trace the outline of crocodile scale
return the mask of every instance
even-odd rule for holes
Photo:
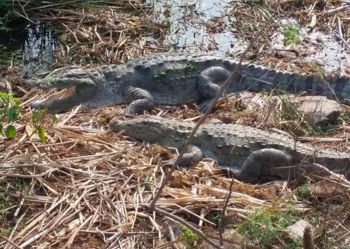
[[[286,179],[294,177],[297,169],[301,166],[316,163],[322,164],[329,169],[347,176],[350,171],[350,154],[346,152],[342,152],[316,147],[310,144],[298,142],[289,136],[284,134],[237,124],[227,124],[217,122],[202,124],[199,128],[179,165],[182,166],[190,165],[206,156],[216,160],[221,168],[230,172],[238,178],[244,181],[253,182],[265,177],[280,177]],[[188,137],[195,125],[193,122],[162,118],[157,116],[150,116],[148,117],[137,117],[133,119],[124,121],[115,118],[110,123],[110,130],[117,132],[124,131],[127,136],[142,141],[173,147],[180,149],[185,145]],[[291,165],[298,165],[298,167],[287,167]]]
[[[218,92],[220,84],[225,81],[230,73],[238,64],[236,60],[217,55],[202,54],[194,55],[186,54],[180,55],[169,53],[165,54],[156,54],[131,60],[127,63],[118,65],[104,65],[95,69],[72,68],[54,71],[42,79],[27,80],[27,83],[40,88],[57,88],[61,89],[75,87],[70,94],[63,96],[54,96],[46,100],[33,103],[34,107],[47,108],[50,113],[60,113],[79,104],[88,107],[110,106],[124,103],[128,103],[125,114],[134,115],[153,108],[156,105],[179,105],[194,102],[198,104],[200,112],[206,111],[211,102]],[[350,99],[350,79],[345,77],[326,77],[322,79],[315,75],[303,75],[290,72],[281,71],[249,63],[243,63],[239,72],[232,80],[226,90],[230,93],[246,90],[256,91],[279,89],[294,93],[305,91],[312,95],[321,95],[342,100]]]

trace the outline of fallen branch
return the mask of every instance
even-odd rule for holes
[[[221,246],[218,245],[214,242],[209,239],[208,238],[200,229],[198,229],[190,223],[179,217],[156,207],[155,206],[154,211],[160,214],[168,217],[174,220],[179,222],[187,227],[198,234],[199,236],[209,244],[218,249],[222,249]]]

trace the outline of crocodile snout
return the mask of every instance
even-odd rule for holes
[[[123,124],[124,124],[124,121],[119,120],[116,118],[115,118],[111,120],[109,125],[111,130],[115,132],[119,132],[120,131],[124,129],[122,128],[125,128]]]
[[[32,79],[23,79],[24,83],[30,86],[35,86],[35,83],[36,81]]]

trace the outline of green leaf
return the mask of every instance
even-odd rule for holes
[[[16,130],[14,126],[12,125],[10,125],[6,128],[5,133],[6,137],[9,138],[13,138],[16,134]]]
[[[11,100],[12,101],[18,104],[19,102],[20,104],[20,99],[15,97],[12,97]]]
[[[36,130],[41,141],[42,142],[44,143],[46,140],[46,133],[44,128],[40,126],[36,127]]]
[[[6,100],[7,100],[11,97],[10,96],[9,94],[4,92],[0,92],[0,98]]]
[[[58,121],[57,115],[51,115],[51,116],[53,123],[57,123]]]
[[[3,134],[3,124],[0,123],[0,134]]]
[[[34,110],[32,114],[32,121],[34,125],[35,126],[36,126],[39,120],[39,116],[40,114],[38,110]]]
[[[9,122],[13,122],[17,120],[20,112],[19,113],[19,108],[16,104],[15,106],[10,107],[8,111],[8,120]]]

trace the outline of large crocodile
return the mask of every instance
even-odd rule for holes
[[[226,124],[217,122],[204,124],[200,126],[179,165],[180,166],[190,165],[199,160],[204,156],[210,157],[217,161],[221,168],[229,171],[235,176],[243,181],[254,182],[263,178],[272,177],[293,178],[298,167],[287,167],[291,165],[307,165],[315,162],[324,165],[331,170],[347,175],[350,171],[350,154],[345,152],[316,148],[309,144],[302,143],[295,141],[287,135],[237,124]],[[168,119],[155,116],[141,117],[130,120],[122,121],[115,118],[110,123],[111,130],[117,132],[124,131],[126,135],[138,140],[149,142],[181,149],[185,144],[188,136],[195,124],[192,122],[179,121],[172,119]]]
[[[87,70],[80,68],[58,70],[39,80],[27,80],[28,83],[41,88],[63,88],[76,87],[71,94],[61,97],[55,97],[34,103],[34,107],[47,107],[50,113],[59,113],[79,104],[89,107],[109,106],[124,103],[130,103],[124,113],[132,115],[151,109],[154,105],[176,105],[194,102],[199,103],[199,111],[205,111],[219,90],[219,84],[226,80],[229,74],[237,65],[237,61],[216,55],[190,55],[156,54],[146,57],[132,60],[125,64],[117,65],[105,65],[95,69]],[[336,96],[341,99],[350,98],[350,78],[328,77],[325,82],[316,76],[309,76],[275,70],[262,66],[244,63],[240,71],[232,80],[227,89],[229,93],[244,90],[259,91],[277,88],[291,92],[306,91],[310,94],[315,95],[319,94],[332,98]]]

